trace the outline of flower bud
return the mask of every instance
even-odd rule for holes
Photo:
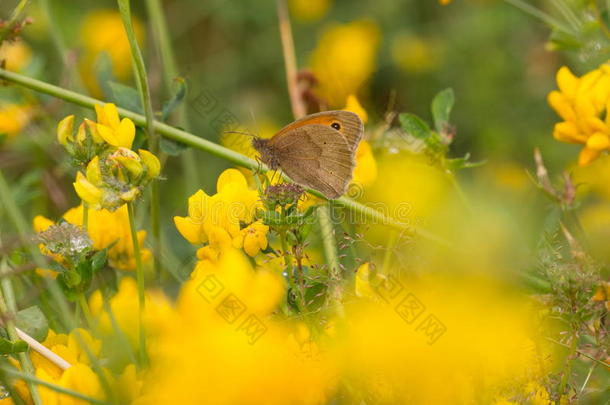
[[[155,155],[150,152],[146,150],[140,149],[138,152],[141,159],[147,171],[147,178],[152,179],[158,177],[160,173],[161,167],[159,159]]]
[[[68,142],[73,140],[72,134],[74,121],[74,115],[69,115],[60,121],[57,128],[57,138],[60,144],[66,146]]]

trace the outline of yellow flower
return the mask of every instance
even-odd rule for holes
[[[181,289],[175,311],[157,336],[150,339],[150,371],[147,375],[142,403],[151,404],[179,403],[184,405],[199,404],[204,397],[206,403],[221,405],[239,404],[266,405],[299,404],[304,405],[328,403],[327,395],[334,384],[332,366],[322,357],[309,357],[303,354],[300,346],[295,344],[293,335],[298,332],[298,325],[289,324],[270,316],[285,295],[284,282],[277,273],[262,269],[253,270],[248,259],[238,250],[232,249],[225,252],[217,262],[204,261],[198,263],[195,271]],[[222,310],[233,305],[246,309],[236,311],[236,317]],[[217,363],[223,367],[201,367]]]
[[[358,184],[364,187],[371,186],[377,178],[377,163],[372,151],[371,145],[366,141],[362,140],[360,143],[356,151],[356,157],[355,155],[356,165],[354,171],[354,175],[352,183]]]
[[[318,20],[324,17],[327,13],[332,1],[330,0],[291,0],[289,4],[293,16],[298,20],[308,22]]]
[[[358,99],[354,94],[350,94],[347,98],[345,106],[343,110],[352,112],[357,114],[365,125],[368,121],[368,115],[365,109],[363,108]]]
[[[349,95],[358,93],[375,69],[377,52],[380,34],[377,26],[370,21],[355,21],[344,25],[332,25],[324,32],[317,47],[312,53],[310,65],[319,83],[318,93],[332,108],[341,105]]]
[[[5,61],[5,68],[10,71],[19,72],[28,65],[32,57],[32,53],[30,47],[24,42],[20,40],[13,41],[3,41],[0,47],[0,61]]]
[[[124,81],[130,77],[132,71],[130,47],[126,36],[120,14],[112,10],[97,10],[86,16],[83,20],[80,36],[84,51],[80,64],[80,68],[86,84],[93,95],[98,97],[103,94],[95,76],[95,65],[102,53],[107,53],[112,64],[112,73],[119,81]],[[144,39],[144,30],[141,23],[136,18],[132,18],[135,33],[140,45]]]
[[[119,328],[127,337],[133,348],[137,348],[139,340],[138,301],[138,291],[136,281],[130,277],[123,277],[120,282],[117,293],[109,299],[109,304],[112,314]],[[172,310],[171,304],[161,291],[146,291],[144,319],[147,333],[153,335],[161,328]],[[104,306],[102,293],[98,289],[89,297],[89,305],[93,316],[96,322],[97,330],[108,339],[117,339],[116,343],[120,344],[116,330],[113,326],[112,320]]]
[[[207,195],[203,190],[199,190],[188,199],[188,217],[174,217],[174,222],[178,230],[190,243],[197,244],[209,242],[210,246],[217,251],[222,247],[228,245],[224,242],[228,237],[229,242],[236,237],[243,237],[240,233],[240,223],[252,223],[256,210],[262,206],[257,191],[250,189],[244,176],[241,172],[235,169],[227,169],[219,177],[217,181],[217,193],[211,196]]]
[[[565,66],[559,69],[557,76],[558,91],[552,91],[548,96],[548,101],[551,106],[564,121],[554,125],[553,136],[561,142],[578,143],[584,145],[578,160],[579,165],[586,165],[599,157],[603,151],[610,149],[610,114],[608,114],[608,103],[610,103],[610,65],[605,64],[581,77],[577,77]]]
[[[31,106],[14,104],[4,104],[0,104],[0,135],[5,135],[11,138],[20,133],[29,123],[33,115],[33,109]]]
[[[260,251],[266,249],[268,245],[267,234],[269,230],[268,226],[263,224],[262,221],[256,221],[240,231],[240,234],[234,240],[234,246],[238,248],[243,248],[246,253],[252,257],[256,256]]]
[[[116,147],[123,147],[129,149],[131,148],[135,135],[135,124],[128,118],[119,119],[118,111],[116,107],[113,103],[107,103],[103,106],[95,105],[95,108],[97,116],[97,124],[96,128],[99,135],[109,144]]]

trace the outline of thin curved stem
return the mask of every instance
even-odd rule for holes
[[[157,132],[164,137],[180,142],[197,149],[202,150],[242,167],[263,172],[269,171],[267,167],[244,155],[193,134],[161,122],[155,121],[154,126]],[[343,207],[361,218],[393,228],[406,231],[449,248],[453,248],[448,241],[419,227],[413,226],[400,222],[380,211],[345,197],[341,197],[332,202]],[[50,95],[81,106],[93,109],[95,105],[104,105],[102,101],[74,92],[16,73],[0,69],[0,79],[12,82],[45,94]],[[146,120],[144,116],[119,107],[118,111],[121,116],[129,118],[140,126],[145,125]],[[320,198],[327,199],[320,193],[314,190],[308,189],[307,191]]]

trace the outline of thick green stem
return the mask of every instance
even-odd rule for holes
[[[160,122],[154,122],[156,131],[165,137],[185,144],[194,148],[205,151],[239,166],[250,169],[266,172],[267,168],[254,160],[239,153],[185,131]],[[400,222],[375,209],[371,208],[345,197],[333,200],[334,204],[344,207],[362,219],[368,219],[372,222],[412,233],[449,248],[453,248],[449,242],[423,229]],[[0,69],[0,79],[12,82],[45,94],[51,95],[69,102],[92,109],[97,105],[104,105],[102,101],[77,93],[16,73]],[[119,108],[119,114],[132,120],[139,126],[145,125],[146,121],[144,116],[125,109]],[[319,191],[308,189],[310,193],[321,198],[326,199]]]
[[[343,286],[341,269],[337,254],[334,233],[333,223],[332,223],[329,205],[323,205],[317,208],[317,212],[326,260],[328,265],[328,274],[330,282],[329,286],[330,290],[329,296],[339,314],[343,313],[342,306]]]
[[[146,342],[144,324],[145,298],[145,277],[144,270],[142,265],[140,247],[136,229],[133,203],[127,203],[130,227],[130,231],[133,247],[133,252],[136,264],[136,272],[138,295],[138,304],[139,348],[139,352],[141,364],[146,364]]]
[[[10,277],[3,277],[0,281],[2,288],[2,293],[0,293],[0,308],[10,340],[14,342],[20,340],[16,330],[15,325],[13,320],[17,311],[17,307],[11,281]],[[18,356],[22,369],[26,375],[31,376],[35,375],[35,371],[32,363],[27,353],[22,352],[18,354]],[[36,385],[31,382],[27,383],[34,404],[38,405],[43,404]],[[4,262],[0,264],[0,271],[3,275],[7,269],[7,265]]]
[[[144,60],[137,41],[131,18],[130,4],[130,0],[117,0],[123,23],[127,36],[129,42],[136,81],[142,104],[144,108],[146,127],[148,134],[148,146],[151,153],[158,154],[159,150],[159,141],[158,136],[155,132],[154,119],[154,114]],[[154,252],[161,252],[161,238],[159,212],[160,200],[159,183],[155,182],[151,185],[152,193],[150,205],[153,248]],[[159,269],[159,263],[158,254],[155,254],[153,259],[155,274]]]

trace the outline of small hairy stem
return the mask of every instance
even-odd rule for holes
[[[136,272],[138,295],[138,311],[139,333],[139,353],[142,364],[146,364],[146,343],[144,325],[143,318],[144,320],[145,300],[145,275],[141,260],[140,246],[139,243],[135,223],[135,219],[133,203],[131,202],[127,204],[130,228],[130,232],[132,241],[136,266]]]
[[[124,27],[126,32],[130,48],[136,81],[142,104],[144,108],[146,127],[148,134],[148,146],[151,153],[158,154],[159,150],[159,139],[155,132],[154,119],[154,114],[144,60],[135,35],[131,18],[130,5],[130,0],[117,0]],[[156,181],[151,184],[152,194],[150,205],[153,246],[155,252],[161,252],[160,229],[159,209],[160,201],[159,185]],[[159,261],[158,256],[156,253],[153,258],[155,274],[159,271]]]

